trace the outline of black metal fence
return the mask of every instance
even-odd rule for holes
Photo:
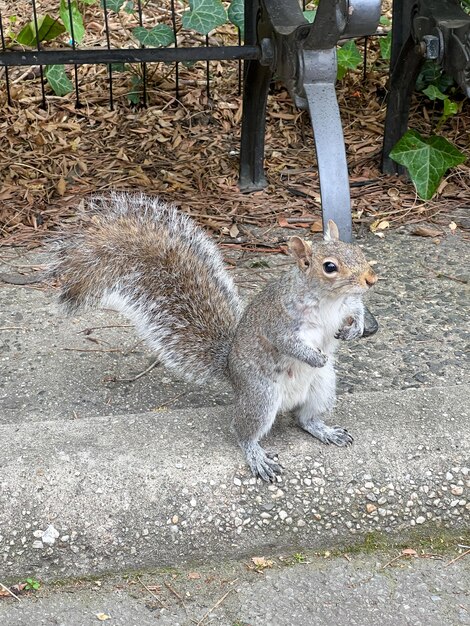
[[[180,97],[180,66],[202,61],[205,65],[205,91],[210,97],[210,61],[236,61],[238,73],[238,94],[242,93],[242,60],[259,60],[262,53],[258,42],[243,42],[243,29],[253,32],[256,24],[244,23],[254,19],[249,0],[243,13],[243,1],[234,0],[239,9],[238,18],[221,25],[213,34],[184,28],[184,15],[188,13],[188,6],[174,0],[155,1],[151,0],[96,0],[78,4],[76,0],[54,0],[31,0],[27,3],[0,0],[0,90],[3,77],[9,105],[13,100],[11,85],[12,72],[19,73],[23,67],[35,68],[40,86],[42,106],[46,105],[47,82],[54,88],[54,82],[47,77],[49,68],[61,68],[62,82],[70,81],[69,91],[74,91],[76,106],[81,106],[80,84],[83,80],[78,68],[84,65],[103,65],[108,69],[106,82],[110,108],[114,107],[113,76],[124,70],[124,64],[138,77],[129,88],[131,102],[146,104],[148,99],[148,63],[171,64],[176,100]],[[154,27],[166,29],[168,44],[157,47],[140,42],[132,35],[136,28],[151,34]],[[300,2],[303,11],[313,11],[317,2]],[[364,67],[366,66],[367,44],[364,48]],[[85,33],[74,32],[83,26]],[[35,76],[34,72],[25,75],[29,78]],[[56,95],[65,95],[62,90]],[[115,36],[118,29],[120,37]],[[132,10],[126,9],[131,4]]]
[[[76,0],[62,0],[56,8],[53,1],[30,0],[30,15],[24,12],[24,3],[20,3],[24,13],[17,15],[20,4],[11,1],[0,3],[0,60],[8,101],[12,104],[11,76],[22,67],[36,67],[41,88],[42,105],[46,105],[46,84],[48,80],[48,68],[72,66],[71,77],[77,107],[81,104],[79,67],[86,64],[107,66],[107,84],[110,108],[114,105],[113,86],[113,75],[123,70],[123,64],[139,64],[138,101],[147,103],[148,71],[147,63],[173,64],[174,89],[176,98],[180,95],[180,65],[201,61],[205,62],[205,85],[208,96],[210,88],[210,61],[238,61],[238,85],[241,92],[242,73],[241,60],[259,59],[260,50],[258,45],[242,45],[242,24],[239,17],[238,24],[227,21],[214,34],[204,33],[204,25],[197,30],[183,27],[184,15],[189,12],[188,6],[173,0],[162,2],[138,0],[97,0],[93,3],[80,4],[80,11]],[[155,47],[159,42],[155,35],[158,28],[165,29],[166,41],[159,47]],[[133,35],[140,28],[141,42]],[[144,43],[146,35],[151,45]],[[69,81],[70,70],[65,75]],[[119,39],[115,34],[119,29]]]
[[[87,89],[87,98],[99,89],[98,83],[105,75],[111,109],[115,100],[113,91],[114,75],[125,62],[134,72],[134,84],[129,94],[135,104],[147,102],[150,65],[154,63],[172,64],[175,94],[178,100],[181,85],[180,64],[197,61],[205,62],[205,87],[209,94],[210,61],[237,61],[239,90],[241,85],[243,60],[243,107],[240,152],[240,189],[247,192],[264,188],[267,183],[264,173],[264,153],[266,110],[270,85],[275,78],[284,84],[297,107],[308,109],[314,130],[324,221],[335,219],[345,242],[352,238],[352,230],[347,163],[340,116],[335,89],[337,74],[337,47],[341,40],[367,37],[375,33],[380,18],[380,0],[321,0],[306,4],[298,0],[233,0],[224,4],[219,0],[185,3],[180,0],[82,0],[45,0],[17,1],[24,14],[12,24],[13,2],[0,0],[0,22],[1,36],[0,67],[4,68],[8,101],[12,102],[11,73],[25,66],[39,68],[40,99],[46,108],[46,83],[58,96],[74,91],[77,108],[86,99],[80,94]],[[97,84],[82,86],[81,78],[87,73]]]

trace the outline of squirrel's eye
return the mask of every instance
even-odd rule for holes
[[[338,268],[336,264],[331,261],[326,261],[328,262],[323,263],[323,268],[326,274],[331,274],[338,271]]]

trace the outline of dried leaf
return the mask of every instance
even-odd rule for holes
[[[264,557],[253,557],[251,560],[257,569],[261,569],[272,568],[274,564],[272,560],[267,559]]]
[[[443,234],[443,231],[435,227],[423,225],[421,225],[414,228],[412,232],[413,235],[425,237],[437,237]]]
[[[189,572],[188,574],[188,578],[193,580],[200,579],[201,577],[201,575],[197,572]]]
[[[409,556],[418,556],[418,552],[413,549],[409,548],[407,549],[403,549],[402,551],[402,555]]]
[[[319,220],[314,222],[313,222],[310,227],[310,231],[313,233],[319,233],[323,232],[323,224],[321,220]]]
[[[56,185],[56,189],[57,191],[60,196],[64,196],[66,189],[67,184],[64,178],[62,177],[61,177]]]
[[[384,230],[389,228],[390,226],[390,222],[386,220],[383,220],[379,222],[377,226],[377,230]]]
[[[235,223],[233,224],[232,224],[229,230],[230,237],[234,238],[238,237],[240,231],[239,231],[238,227]]]
[[[111,616],[102,612],[98,613],[97,612],[96,616],[99,621],[105,621],[111,619]]]
[[[389,228],[391,223],[387,220],[375,220],[370,226],[370,230],[374,233],[376,233],[376,231],[382,231]]]
[[[284,216],[278,216],[278,225],[283,228],[292,229],[301,229],[310,228],[311,232],[322,232],[322,224],[321,220],[316,220],[312,223],[311,221],[312,217],[308,215],[295,218],[295,220],[289,221],[289,219]],[[302,221],[302,217],[305,217],[305,222]]]

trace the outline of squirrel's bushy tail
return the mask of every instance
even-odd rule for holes
[[[118,310],[134,323],[139,333],[165,365],[176,370],[184,377],[201,382],[223,376],[233,335],[241,313],[241,306],[236,287],[224,267],[222,256],[214,242],[185,214],[157,199],[138,194],[114,193],[108,196],[93,197],[88,201],[87,212],[88,223],[82,227],[72,227],[57,244],[56,258],[51,271],[61,282],[60,300],[70,312],[84,306],[102,305]]]

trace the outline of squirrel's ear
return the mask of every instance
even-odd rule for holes
[[[336,224],[333,220],[328,220],[327,226],[324,235],[324,239],[326,242],[333,241],[338,241],[339,239],[339,232],[338,228]]]
[[[297,236],[294,236],[290,238],[288,245],[290,251],[292,255],[296,260],[300,268],[305,271],[311,265],[312,251],[311,244]]]

